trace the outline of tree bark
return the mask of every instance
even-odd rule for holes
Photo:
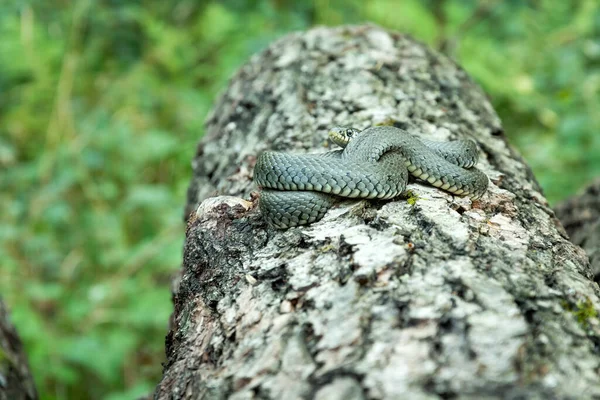
[[[556,213],[563,224],[570,237],[572,242],[582,247],[589,256],[592,273],[596,282],[600,282],[600,178],[587,187],[582,193],[571,198],[559,204],[555,207]]]
[[[9,317],[9,312],[3,301],[0,298],[0,400],[33,400],[38,398],[34,382],[32,378],[22,344],[14,327],[10,322]]]
[[[586,254],[569,240],[525,162],[507,142],[499,119],[483,92],[456,63],[408,37],[372,26],[315,29],[287,36],[251,59],[233,78],[206,121],[206,134],[198,146],[186,210],[188,221],[182,278],[175,293],[174,323],[166,339],[167,359],[162,380],[154,392],[157,399],[364,399],[599,398],[600,330],[597,315],[600,291],[591,274]],[[267,228],[258,211],[252,172],[257,155],[266,150],[324,152],[327,128],[337,124],[363,128],[381,123],[392,124],[429,139],[448,140],[469,137],[479,142],[482,152],[478,166],[492,179],[488,193],[476,203],[418,183],[409,184],[409,198],[378,202],[348,201],[328,213],[323,220],[307,227],[278,231]]]

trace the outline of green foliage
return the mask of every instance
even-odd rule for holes
[[[478,25],[461,43],[458,58],[467,71],[471,72],[489,93],[496,109],[502,118],[507,135],[528,161],[551,203],[566,197],[600,175],[600,115],[597,111],[600,106],[600,4],[594,0],[556,2],[545,0],[528,7],[509,2],[500,2],[486,21]]]
[[[552,201],[560,200],[600,173],[600,135],[593,130],[600,125],[600,68],[600,8],[594,0],[553,2],[407,0],[293,1],[289,0],[217,1],[144,1],[86,0],[57,2],[12,0],[0,4],[0,260],[0,292],[13,310],[13,319],[24,339],[38,387],[44,399],[90,398],[129,399],[150,391],[160,378],[164,338],[171,309],[169,283],[180,262],[183,237],[182,208],[191,173],[189,164],[203,131],[202,122],[216,94],[239,65],[280,35],[316,24],[333,25],[371,21],[412,35],[453,55],[489,93],[513,143],[524,153]]]

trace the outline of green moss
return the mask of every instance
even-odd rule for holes
[[[577,309],[574,313],[579,323],[587,327],[589,324],[589,318],[596,318],[598,315],[597,311],[594,307],[592,301],[587,296],[585,301],[581,301],[577,303]]]
[[[323,253],[328,252],[334,249],[335,247],[334,248],[333,244],[327,244],[323,246],[318,250]]]
[[[589,297],[586,297],[585,301],[580,301],[574,306],[566,300],[561,301],[561,306],[567,311],[568,311],[574,315],[577,321],[583,329],[587,329],[589,326],[589,320],[592,318],[597,318],[598,313]]]
[[[421,197],[420,197],[412,191],[410,191],[410,190],[406,192],[407,200],[406,198],[407,203],[413,206],[415,205],[417,201],[421,199]]]

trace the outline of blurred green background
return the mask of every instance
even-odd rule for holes
[[[164,338],[171,309],[169,279],[179,266],[184,233],[182,214],[195,146],[203,132],[203,120],[217,92],[224,87],[227,79],[247,58],[287,32],[319,24],[332,25],[370,21],[411,35],[451,55],[484,87],[503,120],[507,134],[533,168],[551,203],[570,195],[600,173],[600,5],[596,0],[566,1],[320,0],[191,1],[48,0],[28,1],[3,0],[0,9],[0,292],[13,311],[13,319],[25,343],[38,387],[43,399],[130,399],[151,391],[160,378]]]

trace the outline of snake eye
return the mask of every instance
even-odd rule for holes
[[[353,136],[354,132],[352,129],[347,129],[345,133],[347,137],[351,138]]]

